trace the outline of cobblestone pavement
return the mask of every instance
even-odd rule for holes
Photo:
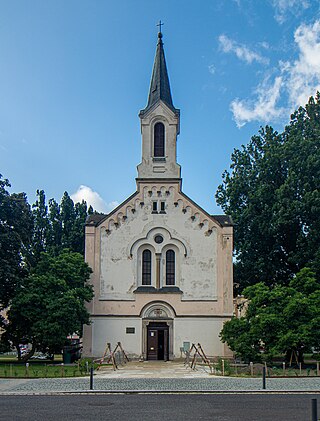
[[[106,378],[104,377],[113,378],[185,378],[207,378],[210,373],[209,367],[200,365],[196,365],[196,370],[191,370],[189,366],[185,366],[182,362],[174,362],[170,361],[166,362],[160,361],[145,361],[143,362],[131,362],[125,365],[119,366],[118,370],[115,370],[111,367],[102,366],[101,369],[96,372],[97,377]]]
[[[217,377],[206,372],[204,368],[199,367],[197,372],[184,367],[182,363],[131,363],[114,372],[111,368],[96,372],[94,379],[94,391],[128,391],[173,392],[180,391],[185,392],[189,391],[200,392],[220,391],[233,392],[256,391],[262,391],[262,378]],[[37,379],[0,379],[0,394],[30,393],[73,392],[88,391],[90,387],[89,377],[81,378]],[[320,392],[320,378],[267,378],[267,391],[299,391]]]

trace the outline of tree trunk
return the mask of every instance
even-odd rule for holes
[[[14,344],[16,348],[17,352],[18,361],[21,361],[21,350],[19,344]]]
[[[304,352],[301,348],[297,350],[298,362],[302,364],[304,364]]]
[[[28,361],[34,354],[36,350],[35,344],[32,344],[32,347],[29,353],[27,353],[21,357],[21,361],[24,362]]]

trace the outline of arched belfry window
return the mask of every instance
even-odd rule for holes
[[[174,251],[170,249],[171,250],[167,250],[166,255],[166,285],[175,285],[175,253]]]
[[[151,285],[151,251],[147,249],[148,250],[144,250],[142,254],[142,285]]]
[[[163,123],[159,122],[155,124],[154,129],[154,157],[165,157],[165,128]]]

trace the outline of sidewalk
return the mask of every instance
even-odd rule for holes
[[[191,370],[189,366],[185,366],[183,362],[176,362],[170,361],[166,362],[162,361],[146,361],[142,362],[130,362],[124,365],[120,366],[115,370],[111,367],[103,367],[95,372],[97,378],[150,378],[206,378],[210,375],[210,371],[209,367],[197,365],[196,370]]]
[[[111,368],[105,368],[96,372],[94,378],[94,393],[134,393],[138,392],[149,393],[184,393],[189,392],[216,393],[262,393],[262,378],[218,377],[207,373],[208,368],[198,366],[198,370],[194,371],[184,366],[182,362],[149,362],[137,363],[133,362],[120,367],[116,372]],[[0,379],[0,394],[45,394],[68,393],[91,393],[89,377],[81,378],[23,379]],[[297,378],[267,378],[266,384],[267,388],[266,392],[309,392],[320,393],[320,377]]]

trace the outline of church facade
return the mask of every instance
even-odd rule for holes
[[[93,271],[91,281],[96,295],[88,307],[91,317],[91,326],[85,326],[83,340],[84,356],[101,357],[108,341],[113,349],[119,340],[129,355],[149,360],[171,360],[181,356],[182,349],[187,350],[192,343],[200,343],[208,356],[227,356],[231,353],[218,337],[224,322],[231,318],[233,311],[232,255],[233,233],[232,221],[225,215],[214,216],[209,214],[182,192],[181,168],[177,161],[177,138],[180,127],[180,111],[173,105],[161,33],[159,32],[147,106],[140,113],[142,140],[142,161],[138,166],[137,191],[109,214],[90,216],[86,224],[86,260]]]

